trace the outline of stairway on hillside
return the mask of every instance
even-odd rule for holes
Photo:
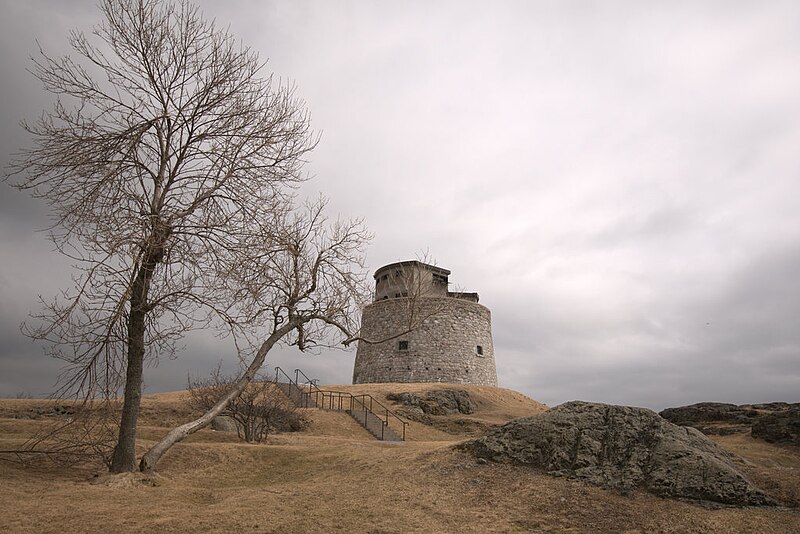
[[[275,385],[297,406],[303,408],[316,408],[325,410],[342,411],[347,413],[378,440],[396,442],[405,441],[405,428],[408,424],[370,395],[355,395],[345,392],[321,390],[315,385],[315,381],[308,379],[303,372],[296,368],[294,380],[276,366],[276,372]],[[299,383],[300,375],[307,380],[301,387]]]
[[[367,407],[365,403],[360,400],[356,400],[354,408],[347,411],[353,418],[379,440],[386,441],[404,441],[404,436],[400,436],[395,430],[388,426],[388,422],[381,418]]]

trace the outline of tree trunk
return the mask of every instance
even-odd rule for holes
[[[148,296],[151,282],[156,266],[163,260],[164,243],[169,235],[169,229],[165,227],[161,228],[157,226],[154,231],[153,244],[147,247],[139,270],[131,287],[130,306],[127,328],[128,344],[126,378],[121,419],[117,443],[115,447],[110,468],[111,473],[133,472],[137,470],[135,445],[137,425],[141,402],[145,348],[144,342],[145,332],[145,321],[148,311]]]
[[[159,460],[167,450],[193,433],[205,427],[228,406],[228,404],[240,394],[254,378],[264,362],[267,354],[275,343],[298,326],[292,322],[288,322],[287,324],[276,330],[262,344],[253,360],[243,375],[237,381],[229,392],[199,418],[175,428],[171,431],[160,441],[145,453],[139,465],[140,471],[147,473],[154,471]]]
[[[143,309],[138,309],[133,303],[134,299],[131,299],[131,310],[128,322],[128,345],[127,366],[123,405],[118,438],[113,455],[110,469],[111,473],[131,472],[137,470],[135,449],[136,431],[141,399],[143,376],[144,344],[144,323],[145,313]]]

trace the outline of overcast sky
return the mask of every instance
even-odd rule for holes
[[[428,252],[460,288],[478,292],[491,311],[499,383],[551,405],[578,399],[661,408],[707,400],[729,402],[800,401],[800,1],[465,2],[202,1],[204,12],[262,54],[276,76],[295,81],[323,138],[306,168],[314,178],[303,191],[329,195],[333,214],[363,217],[376,236],[367,253],[369,269]],[[0,182],[0,395],[50,392],[60,366],[17,330],[28,312],[37,310],[37,293],[47,297],[69,282],[69,272],[39,229],[47,226],[47,208]],[[3,167],[11,153],[29,142],[16,124],[36,117],[52,100],[25,69],[38,44],[51,54],[66,53],[65,38],[70,28],[88,29],[100,19],[93,1],[0,1],[0,121]],[[146,372],[147,393],[183,388],[187,372],[203,374],[229,351],[209,336],[194,336],[179,357]],[[286,349],[272,357],[269,366],[302,367],[326,383],[350,383],[354,354],[350,351],[307,356]]]

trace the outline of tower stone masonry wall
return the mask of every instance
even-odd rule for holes
[[[412,306],[417,317],[426,317],[422,323],[410,332],[380,343],[359,342],[354,368],[353,383],[426,382],[459,383],[496,386],[497,380],[491,329],[491,312],[484,306],[466,299],[447,297],[422,297],[417,299],[399,298],[380,300],[365,307],[362,316],[362,337],[373,340],[387,339],[407,329],[409,312]]]

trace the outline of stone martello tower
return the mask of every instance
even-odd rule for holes
[[[354,366],[353,383],[423,382],[461,383],[496,386],[497,381],[491,330],[491,314],[488,308],[478,303],[478,293],[452,292],[448,290],[449,270],[416,261],[405,261],[383,266],[375,272],[375,301],[363,309],[361,336],[370,340],[387,340],[377,343],[359,342]]]

